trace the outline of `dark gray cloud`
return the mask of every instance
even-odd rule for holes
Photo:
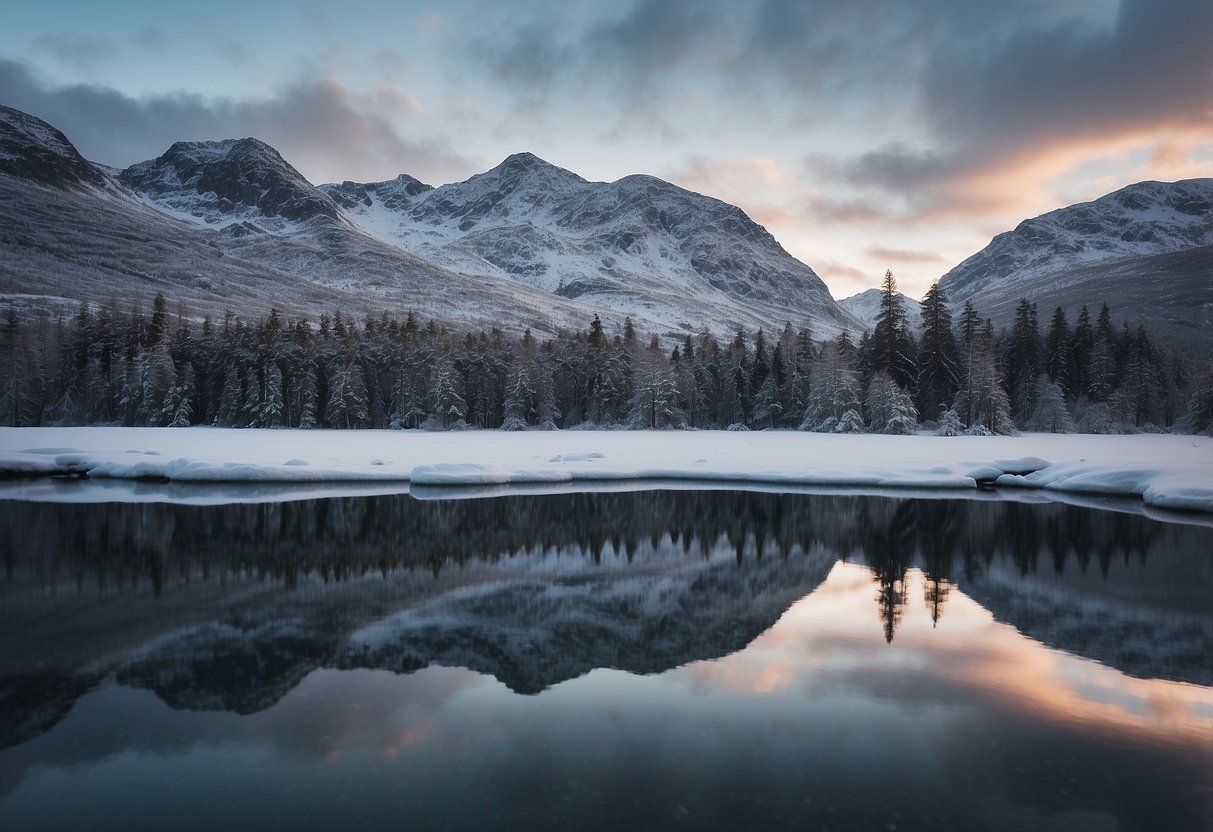
[[[852,184],[872,186],[908,199],[911,213],[928,214],[946,204],[964,210],[999,207],[998,195],[965,188],[967,183],[1002,169],[1009,172],[1045,161],[1052,154],[1100,147],[1101,143],[1166,131],[1190,129],[1213,138],[1213,4],[1205,0],[1123,0],[1112,27],[1095,27],[1071,18],[1052,27],[1017,30],[1000,38],[936,51],[924,67],[917,93],[922,115],[931,132],[933,147],[927,150],[891,143],[839,165],[835,172]]]
[[[267,100],[209,99],[186,93],[134,98],[107,87],[87,85],[50,86],[35,78],[24,64],[0,59],[0,101],[40,117],[64,132],[87,158],[119,167],[160,155],[174,141],[256,136],[270,144],[312,181],[386,179],[405,171],[424,180],[443,181],[468,174],[472,166],[440,140],[405,139],[382,114],[382,97],[361,97],[333,79],[300,80]]]
[[[1102,148],[1107,141],[1179,126],[1213,137],[1213,3],[1208,0],[1103,0],[1068,3],[1063,0],[940,0],[895,4],[882,0],[769,0],[751,5],[712,0],[640,0],[624,7],[609,7],[588,23],[558,16],[523,21],[514,29],[477,40],[474,57],[508,93],[526,101],[529,113],[560,104],[559,94],[594,95],[605,120],[653,128],[653,113],[671,122],[675,105],[691,93],[716,103],[720,119],[760,119],[773,130],[836,122],[841,136],[871,124],[851,155],[834,150],[828,164],[813,169],[843,184],[894,197],[880,212],[909,221],[922,220],[950,205],[961,211],[1006,208],[1006,199],[970,186],[973,180],[1070,147]]]

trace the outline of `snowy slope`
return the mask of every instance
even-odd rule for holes
[[[519,332],[528,327],[541,334],[585,326],[600,313],[611,330],[620,331],[624,317],[582,302],[554,296],[508,278],[460,276],[362,233],[345,220],[336,206],[266,145],[255,140],[177,144],[160,157],[118,174],[86,161],[62,134],[37,118],[4,107],[0,114],[0,285],[4,304],[27,316],[46,308],[58,314],[85,301],[126,305],[161,292],[188,315],[222,315],[226,309],[250,319],[276,307],[291,315],[315,316],[339,309],[357,315],[412,311],[456,325],[495,325]]]
[[[1108,303],[1117,319],[1139,320],[1173,335],[1201,337],[1201,330],[1213,323],[1213,179],[1194,179],[1170,183],[1148,181],[1131,185],[1092,202],[1076,204],[1024,221],[1014,230],[998,235],[989,245],[944,275],[940,282],[954,305],[970,299],[985,315],[1005,320],[1021,297],[1035,300],[1045,311],[1059,305],[1072,312],[1084,304]]]
[[[341,223],[341,217],[336,205],[317,190],[270,146],[254,138],[213,142],[176,142],[163,156],[131,166],[118,176],[122,183],[168,212],[223,227],[241,221],[253,221],[277,231],[290,231],[289,223],[305,223],[313,219]]]
[[[862,323],[865,329],[873,331],[879,315],[882,294],[880,289],[873,288],[838,301],[839,305]],[[911,328],[916,331],[921,330],[921,302],[899,292]]]
[[[0,172],[45,185],[62,189],[84,186],[106,188],[110,179],[81,156],[62,133],[41,120],[15,109],[0,105]]]
[[[271,147],[254,138],[175,143],[162,155],[116,173],[85,161],[63,135],[39,119],[5,107],[0,113],[0,189],[4,196],[0,287],[23,308],[75,301],[165,293],[172,300],[214,313],[236,306],[245,314],[263,314],[271,305],[302,314],[410,309],[454,324],[496,324],[551,333],[561,328],[582,328],[597,313],[617,332],[630,314],[641,331],[677,336],[707,328],[724,335],[736,329],[809,324],[820,338],[859,325],[833,301],[813,270],[791,257],[740,209],[649,177],[631,176],[614,183],[591,183],[524,153],[483,174],[436,190],[404,174],[389,182],[315,187]]]
[[[630,314],[664,322],[676,329],[750,327],[781,322],[810,323],[819,336],[831,336],[843,328],[855,330],[856,322],[833,301],[823,283],[810,268],[789,255],[768,232],[734,206],[677,187],[654,177],[634,175],[609,183],[591,182],[525,152],[510,156],[498,166],[465,181],[432,188],[404,175],[390,182],[321,186],[364,231],[459,273],[501,275],[562,296],[580,298]]]

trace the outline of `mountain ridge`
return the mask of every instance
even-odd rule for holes
[[[943,275],[939,281],[954,306],[970,300],[983,315],[1002,321],[1009,319],[1019,298],[1028,297],[1049,310],[1057,306],[1072,314],[1081,306],[1107,302],[1117,317],[1146,322],[1169,338],[1199,339],[1213,322],[1213,177],[1170,182],[1146,181],[1128,185],[1096,199],[1060,208],[1020,222],[1014,229],[995,236],[989,244]]]
[[[640,173],[608,183],[592,182],[525,151],[510,155],[498,165],[469,179],[432,188],[410,178],[402,192],[398,179],[385,182],[320,185],[321,189],[346,207],[349,220],[368,233],[465,275],[489,271],[565,297],[581,298],[678,326],[688,304],[720,305],[776,324],[791,309],[804,309],[827,336],[858,323],[836,306],[820,278],[807,266],[789,255],[772,235],[734,206]]]

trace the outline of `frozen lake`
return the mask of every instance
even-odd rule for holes
[[[1205,829],[1213,810],[1213,530],[1206,515],[1161,520],[1140,513],[1139,502],[1082,505],[936,496],[767,493],[693,488],[421,499],[403,493],[293,499],[285,485],[232,504],[211,486],[139,485],[169,494],[168,502],[105,502],[106,485],[43,483],[81,492],[60,502],[0,499],[0,818],[5,829],[774,829]]]

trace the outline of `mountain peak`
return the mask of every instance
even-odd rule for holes
[[[552,167],[556,167],[532,153],[525,151],[511,154],[505,158],[499,167],[509,166],[512,167],[537,167],[541,166]]]
[[[583,178],[568,170],[555,165],[529,152],[519,152],[507,156],[500,164],[481,175],[483,177],[519,179],[537,177],[551,181],[559,181],[584,182]]]
[[[0,172],[64,190],[82,184],[103,188],[107,181],[105,176],[93,165],[82,157],[78,151],[62,133],[41,119],[19,110],[0,105]]]
[[[208,224],[233,219],[279,218],[290,221],[302,221],[321,216],[340,222],[338,207],[285,160],[274,147],[254,137],[212,141],[175,142],[161,157],[134,165],[122,172],[120,178],[123,184],[172,209],[198,218]]]

